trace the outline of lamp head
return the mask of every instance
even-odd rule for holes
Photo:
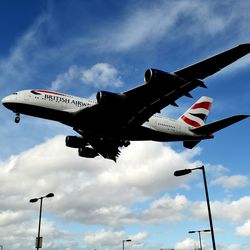
[[[190,169],[182,169],[184,170],[179,170],[174,172],[174,176],[178,176],[176,177],[186,175],[191,173],[193,171]]]
[[[34,203],[38,201],[38,198],[32,198],[34,199],[30,199],[30,203]]]
[[[54,197],[54,194],[52,193],[47,194],[45,197],[48,198]]]
[[[126,239],[128,240],[123,240],[123,242],[131,242],[133,240],[130,239]]]
[[[209,229],[205,229],[207,230],[203,230],[203,232],[210,232],[212,230]]]

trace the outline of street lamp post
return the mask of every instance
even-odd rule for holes
[[[38,235],[36,239],[36,246],[34,246],[38,249],[37,250],[40,248],[42,248],[42,237],[40,237],[41,220],[42,212],[42,208],[43,198],[49,198],[54,197],[54,194],[52,193],[50,193],[45,196],[44,196],[37,198],[30,199],[30,202],[33,203],[38,202],[36,201],[40,200],[40,205],[39,216],[38,231]]]
[[[216,247],[214,234],[212,218],[210,206],[208,191],[206,177],[205,171],[205,167],[204,166],[200,166],[202,167],[199,167],[191,169],[186,169],[175,171],[174,174],[176,176],[181,176],[186,175],[190,173],[194,170],[198,170],[196,169],[202,170],[204,183],[206,199],[207,203],[208,214],[209,218],[210,227],[212,240],[213,250],[216,250]]]
[[[212,230],[208,229],[204,229],[206,230],[199,230],[193,231],[189,231],[190,235],[191,233],[195,233],[198,232],[199,236],[200,248],[200,250],[202,250],[201,234],[201,232],[209,232]]]
[[[126,249],[124,247],[124,243],[127,242],[131,242],[133,240],[130,239],[125,240],[121,241],[123,242],[123,250]]]

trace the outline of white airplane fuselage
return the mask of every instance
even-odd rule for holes
[[[2,100],[3,105],[14,112],[18,115],[22,114],[57,121],[74,128],[75,127],[74,114],[80,111],[96,104],[97,102],[93,100],[78,97],[55,92],[46,90],[22,90],[6,97]],[[198,135],[191,131],[190,127],[178,120],[174,120],[158,115],[153,115],[152,117],[135,131],[124,131],[126,132],[119,131],[121,139],[128,140],[144,140],[167,141],[175,141],[196,139],[205,139],[212,138],[212,135]],[[82,121],[82,124],[85,124],[87,132],[92,133],[100,133],[100,136],[107,136],[112,138],[112,131],[110,131],[105,135],[106,131],[101,129],[102,127],[102,121],[98,121],[97,117],[95,121],[87,120]],[[117,131],[113,131],[115,136],[117,136]]]

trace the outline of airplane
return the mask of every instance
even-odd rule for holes
[[[249,117],[248,115],[237,115],[205,125],[205,122],[212,104],[212,98],[203,96],[184,113],[179,119],[175,120],[164,117],[158,114],[164,108],[169,105],[178,106],[175,101],[184,96],[192,98],[190,92],[197,87],[207,88],[205,84],[202,80],[211,75],[217,72],[250,52],[250,43],[247,44],[242,44],[206,59],[192,65],[170,73],[160,70],[151,68],[146,70],[144,77],[144,83],[130,90],[120,93],[115,93],[104,91],[97,92],[96,96],[96,100],[92,100],[69,95],[49,90],[34,89],[18,91],[2,99],[2,104],[16,114],[15,122],[19,123],[21,114],[52,120],[72,127],[80,136],[67,136],[65,142],[67,147],[78,148],[78,153],[80,157],[94,158],[100,155],[105,158],[116,161],[120,154],[120,147],[127,147],[131,141],[145,141],[149,140],[162,142],[179,141],[183,141],[183,146],[190,149],[197,145],[201,140],[210,139],[214,137],[214,133],[224,128]]]

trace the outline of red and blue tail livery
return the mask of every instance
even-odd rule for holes
[[[179,120],[192,127],[200,127],[204,125],[207,118],[212,105],[213,99],[209,97],[203,96],[190,108],[179,118]]]

